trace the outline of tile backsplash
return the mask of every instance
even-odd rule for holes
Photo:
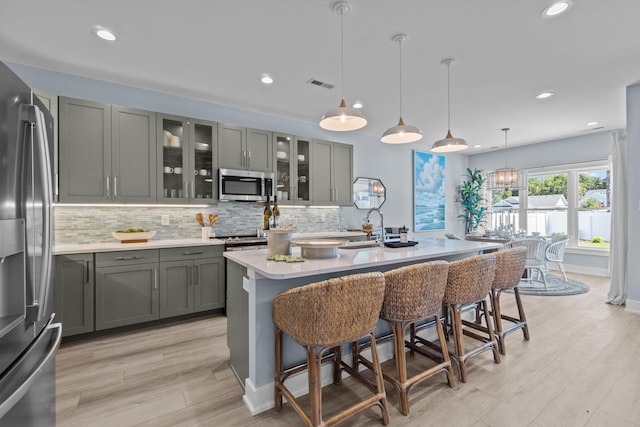
[[[62,244],[100,243],[113,242],[112,231],[134,227],[141,227],[156,231],[156,239],[198,238],[202,235],[195,216],[197,212],[203,212],[205,219],[209,213],[218,215],[218,219],[213,228],[216,235],[244,234],[254,233],[262,224],[264,205],[255,203],[228,202],[206,207],[158,206],[149,207],[127,206],[74,206],[68,205],[54,206],[54,225],[55,243]],[[285,207],[280,207],[281,218],[285,218],[295,225],[299,232],[333,231],[344,228],[342,208]],[[170,224],[165,226],[161,225],[161,215],[168,215]]]

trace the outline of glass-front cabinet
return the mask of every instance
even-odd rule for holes
[[[159,144],[158,155],[158,200],[165,203],[209,202],[217,198],[217,159],[215,153],[217,153],[217,123],[167,115],[158,115],[158,140]]]
[[[311,203],[310,180],[310,149],[311,141],[310,139],[289,135],[274,133],[274,138],[276,142],[276,190],[279,202],[286,204],[299,204],[306,205]]]

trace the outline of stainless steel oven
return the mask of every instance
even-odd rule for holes
[[[270,172],[249,171],[245,170],[225,169],[220,168],[219,171],[219,201],[246,201],[263,202],[267,200],[267,197],[273,195],[273,186],[274,174]]]

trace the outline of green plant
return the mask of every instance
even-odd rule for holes
[[[482,174],[482,170],[476,169],[472,170],[467,167],[468,180],[464,181],[460,189],[461,202],[466,213],[458,215],[458,219],[465,221],[466,227],[466,233],[475,230],[482,223],[487,212],[485,206],[481,206],[484,199],[481,194],[481,190],[486,178]]]

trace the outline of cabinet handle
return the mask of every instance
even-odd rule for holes
[[[92,261],[86,261],[86,278],[85,283],[90,283],[91,262]]]
[[[59,197],[59,174],[56,173],[54,176],[55,192],[55,197],[57,201]]]
[[[192,268],[193,267],[189,266],[187,272],[187,286],[192,285],[193,279]]]
[[[251,151],[249,150],[247,150],[247,167],[250,168],[251,166]]]
[[[158,289],[158,270],[156,269],[154,269],[154,285],[153,289],[156,290]]]
[[[128,257],[118,256],[120,257],[116,257],[116,260],[122,261],[123,260],[134,260],[141,259],[141,256],[134,256]]]
[[[246,150],[242,150],[242,155],[241,164],[242,166],[246,166]]]
[[[117,198],[117,176],[114,176],[114,198]]]
[[[334,201],[337,202],[338,196],[338,189],[336,188],[334,188]]]
[[[191,198],[195,198],[195,181],[191,181]]]
[[[201,255],[205,253],[202,251],[198,252],[183,252],[183,255]]]
[[[195,285],[199,283],[199,268],[200,267],[196,266],[194,268],[193,285]]]
[[[106,179],[106,192],[107,198],[110,198],[110,176],[107,176]]]

